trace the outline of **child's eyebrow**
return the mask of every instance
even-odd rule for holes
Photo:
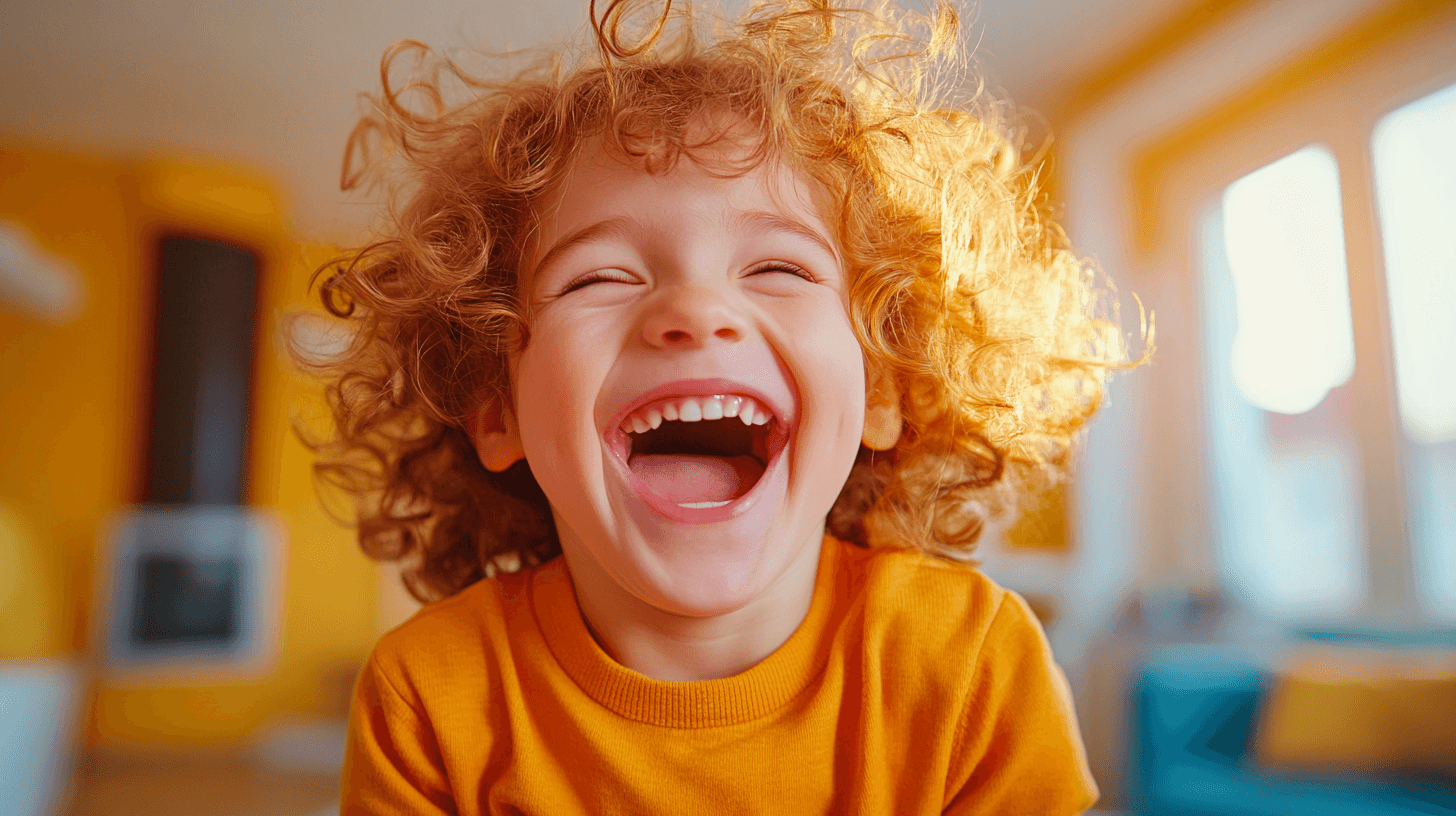
[[[814,244],[838,262],[839,254],[819,232],[800,222],[772,212],[756,210],[740,213],[736,220],[743,227],[756,232],[786,232]]]
[[[575,246],[607,237],[626,238],[630,231],[630,220],[620,216],[595,223],[573,232],[559,240],[544,253],[532,270],[531,280],[536,280],[542,270],[546,269],[556,258]]]

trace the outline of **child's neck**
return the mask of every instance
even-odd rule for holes
[[[617,662],[649,678],[666,681],[693,681],[726,678],[748,670],[782,646],[805,619],[812,601],[823,534],[819,533],[811,544],[807,542],[783,574],[760,595],[738,609],[718,615],[697,617],[665,612],[622,589],[590,556],[566,559],[584,621],[597,643]]]

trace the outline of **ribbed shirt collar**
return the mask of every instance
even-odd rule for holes
[[[767,658],[742,673],[722,679],[683,682],[654,680],[614,661],[592,637],[583,620],[563,557],[556,559],[533,572],[530,589],[532,608],[543,639],[565,673],[593,700],[625,718],[665,727],[694,728],[721,726],[750,721],[776,711],[805,690],[822,671],[829,651],[823,640],[833,634],[826,631],[831,622],[843,544],[826,535],[821,548],[813,596],[806,617],[790,638]]]

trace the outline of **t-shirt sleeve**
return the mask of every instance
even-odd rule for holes
[[[352,702],[342,783],[341,816],[432,816],[457,813],[435,735],[427,720],[392,684],[379,664],[377,652],[363,668],[356,686]]]
[[[994,614],[978,654],[957,732],[948,778],[946,815],[967,816],[974,814],[1058,816],[1081,813],[1095,804],[1098,793],[1087,764],[1066,678],[1054,662],[1043,631],[1022,598],[1008,591]]]

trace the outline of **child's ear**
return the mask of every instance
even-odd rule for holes
[[[862,440],[863,445],[872,450],[883,451],[892,449],[900,437],[902,426],[902,417],[900,409],[900,394],[892,378],[875,366],[870,366],[867,371],[868,377],[868,391],[866,399],[866,412]]]
[[[503,472],[525,457],[517,423],[512,411],[501,399],[491,398],[471,416],[468,430],[480,460],[487,469],[494,472]]]

